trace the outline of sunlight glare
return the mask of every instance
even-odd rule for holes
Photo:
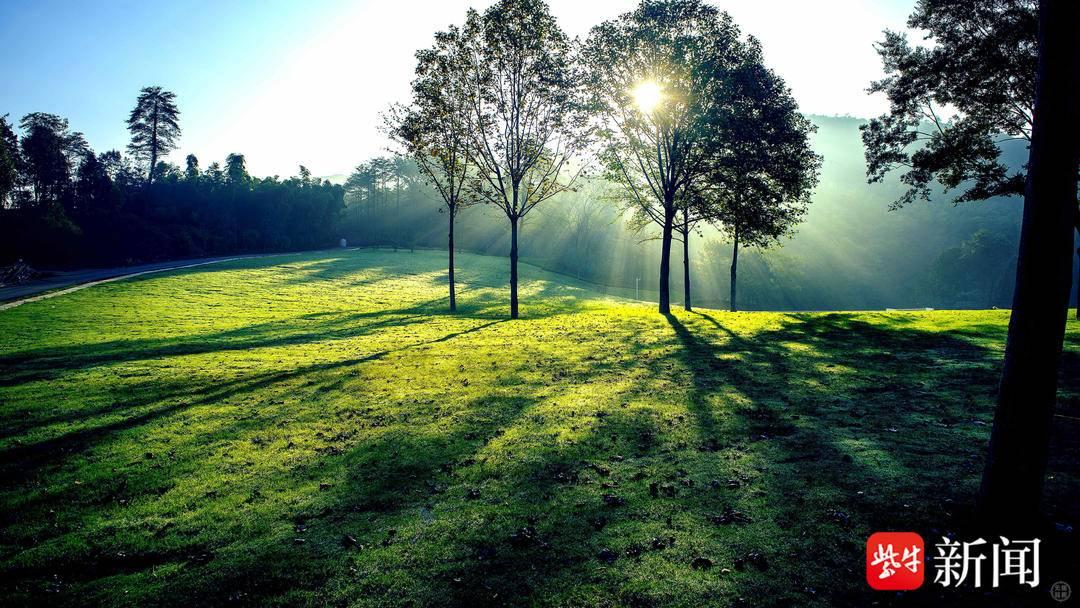
[[[661,101],[663,97],[662,89],[659,84],[654,81],[644,81],[636,86],[632,92],[633,99],[637,107],[645,114],[651,114]]]

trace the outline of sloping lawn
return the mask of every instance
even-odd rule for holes
[[[351,251],[254,259],[112,283],[0,312],[0,596],[2,605],[354,605],[749,606],[1033,603],[1051,605],[1043,587],[1021,598],[927,586],[914,594],[870,593],[863,578],[864,541],[875,530],[917,530],[932,543],[947,532],[962,534],[979,481],[1008,318],[1008,311],[820,314],[698,312],[659,316],[652,306],[606,297],[563,277],[524,267],[523,320],[506,321],[505,259],[460,255],[461,311],[445,313],[444,253]],[[1077,421],[1080,410],[1080,324],[1070,320],[1063,388],[1046,510],[1058,528],[1044,539],[1043,586],[1064,578],[1078,588],[1075,533],[1066,530],[1078,520]]]

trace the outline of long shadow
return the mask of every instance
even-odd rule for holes
[[[937,604],[939,595],[874,596],[850,591],[863,585],[861,541],[875,529],[952,527],[962,515],[952,503],[965,497],[931,469],[958,469],[978,446],[963,445],[955,456],[925,450],[970,437],[962,426],[985,414],[985,397],[993,391],[996,355],[965,339],[907,328],[883,328],[849,316],[785,316],[778,326],[751,335],[730,329],[714,315],[669,316],[670,340],[653,343],[631,336],[613,347],[619,358],[585,358],[579,370],[556,354],[544,384],[515,384],[450,408],[433,397],[403,395],[392,408],[351,404],[340,438],[326,437],[314,452],[289,457],[287,469],[256,481],[264,496],[244,485],[227,491],[250,493],[236,518],[260,522],[255,532],[221,520],[220,538],[175,533],[160,554],[51,558],[38,569],[3,569],[18,582],[71,571],[90,596],[57,596],[57,604],[90,603],[120,576],[164,567],[162,578],[145,578],[159,604],[307,604],[528,605],[572,598],[567,589],[603,590],[613,605],[656,606],[694,602],[775,606]],[[350,361],[298,368],[276,382],[317,380],[317,389],[339,395],[352,389],[351,365],[490,327],[494,322]],[[214,434],[235,438],[278,421],[253,419],[221,427]],[[536,360],[513,361],[508,352],[505,375],[538,368]],[[752,558],[742,571],[736,564],[756,551],[767,555],[767,573]],[[693,572],[692,561],[707,550],[715,567]],[[285,514],[262,505],[279,488]],[[90,437],[91,446],[134,426]],[[974,394],[978,403],[952,402],[960,392]],[[672,412],[650,405],[658,399],[674,400]],[[26,512],[40,513],[55,495]],[[910,383],[897,386],[899,369]],[[656,390],[675,385],[678,394]]]
[[[345,340],[369,335],[390,327],[399,327],[425,322],[433,318],[466,318],[497,320],[507,318],[503,310],[505,304],[498,294],[487,292],[482,288],[461,289],[459,311],[455,316],[443,308],[446,298],[442,296],[401,308],[353,313],[334,313],[322,312],[246,326],[221,332],[163,339],[117,340],[89,345],[79,345],[23,350],[0,356],[0,387],[15,386],[29,382],[53,380],[75,371],[111,364],[180,356],[300,345],[329,340]],[[536,306],[524,304],[527,317],[535,319],[572,312],[578,308],[574,300],[563,294],[556,305],[549,302]],[[545,286],[536,297],[537,302],[550,300],[550,286]]]
[[[185,565],[171,580],[173,592],[162,596],[216,604],[227,596],[239,604],[259,605],[268,599],[305,589],[315,592],[334,578],[351,576],[327,564],[339,562],[343,551],[356,551],[354,544],[342,545],[342,536],[355,537],[365,552],[389,539],[391,547],[408,540],[386,536],[386,527],[396,521],[415,517],[415,509],[434,500],[485,511],[502,509],[502,497],[486,494],[475,501],[461,496],[463,483],[484,487],[487,467],[482,452],[540,402],[534,394],[483,397],[464,406],[464,425],[434,421],[433,432],[413,423],[421,414],[410,409],[408,418],[367,420],[363,423],[378,431],[385,424],[397,423],[393,430],[351,446],[338,442],[315,463],[296,467],[283,479],[266,479],[263,484],[293,486],[310,475],[320,479],[336,476],[334,485],[326,491],[315,490],[313,503],[297,512],[291,524],[304,529],[306,544],[297,546],[290,535],[260,539],[250,555],[229,554],[228,548],[193,544],[189,548],[156,554],[132,553],[120,560],[106,555],[69,564],[51,561],[47,569],[7,569],[7,574],[17,580],[45,576],[51,571],[82,571],[72,582],[90,582],[155,566]],[[445,597],[491,605],[504,603],[493,599],[479,577],[499,573],[495,594],[503,598],[526,591],[516,574],[533,560],[542,559],[547,579],[557,580],[567,567],[595,568],[594,550],[586,542],[572,559],[549,555],[550,551],[539,546],[504,547],[516,526],[526,524],[524,513],[520,522],[506,521],[454,544],[461,560],[444,563],[438,575]],[[589,453],[591,439],[571,448],[552,446],[513,473],[528,481],[511,496],[516,507],[537,515],[566,488],[579,488],[581,461]],[[618,511],[591,495],[592,501],[572,518],[554,518],[540,525],[551,539],[586,539],[594,521]],[[618,435],[620,441],[639,446],[641,454],[650,453],[655,445],[643,445],[641,435],[655,436],[659,433],[648,421],[603,417],[588,437]],[[430,344],[489,327],[499,321],[491,321],[465,331],[422,343]],[[477,583],[474,592],[454,581],[463,577]],[[342,390],[341,375],[321,389]],[[591,372],[577,379],[578,383],[594,379]],[[527,586],[535,591],[543,585],[540,579]],[[313,368],[302,368],[296,375],[309,375]],[[418,409],[426,414],[434,410],[421,404]],[[356,588],[376,592],[359,583]]]
[[[776,513],[773,525],[782,530],[821,530],[812,543],[795,536],[773,547],[786,574],[775,578],[796,592],[777,592],[777,586],[747,579],[741,593],[756,596],[758,605],[788,605],[807,601],[824,592],[832,603],[860,605],[872,602],[887,605],[1008,605],[1031,600],[1031,595],[1009,589],[990,599],[979,591],[945,591],[928,586],[922,593],[881,597],[858,585],[822,585],[839,571],[858,580],[863,561],[861,544],[871,531],[897,529],[918,529],[932,543],[945,534],[978,534],[969,516],[984,448],[987,415],[996,384],[1000,354],[965,338],[981,332],[928,332],[904,326],[880,327],[844,314],[819,316],[791,315],[778,328],[743,338],[712,316],[701,312],[695,316],[726,336],[724,342],[705,339],[672,316],[667,318],[681,344],[684,365],[693,372],[689,406],[704,437],[714,435],[716,426],[711,407],[700,404],[716,393],[710,389],[717,378],[749,402],[731,427],[737,445],[739,436],[775,470],[762,476],[764,502]],[[1044,537],[1047,553],[1062,558],[1053,568],[1061,577],[1077,564],[1074,539],[1050,532]],[[832,540],[840,550],[819,551],[822,540]],[[788,558],[814,552],[814,562]],[[790,350],[791,342],[811,349],[803,352]]]
[[[495,325],[501,321],[489,321],[464,330],[447,334],[438,338],[379,351],[365,356],[301,367],[293,370],[261,374],[214,386],[209,393],[193,401],[182,401],[127,417],[103,425],[91,426],[36,442],[19,444],[0,451],[0,479],[4,480],[3,488],[8,483],[17,484],[40,474],[42,469],[90,448],[97,442],[112,435],[143,426],[183,410],[202,405],[220,402],[241,394],[250,393],[303,376],[354,366],[384,358],[388,355],[419,347],[440,343],[476,332]],[[339,386],[328,386],[323,390],[334,390]]]
[[[339,314],[318,313],[247,326],[215,333],[164,339],[118,340],[90,345],[45,348],[18,352],[0,357],[0,386],[12,386],[28,382],[54,379],[70,372],[108,364],[179,356],[297,345],[318,341],[361,337],[387,327],[417,323],[441,312],[433,308],[429,301],[401,309]]]

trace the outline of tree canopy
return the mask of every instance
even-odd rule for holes
[[[912,45],[904,32],[888,31],[877,49],[887,76],[869,86],[869,93],[884,93],[890,102],[890,112],[870,121],[863,129],[868,181],[879,182],[893,169],[903,169],[901,180],[909,189],[892,204],[895,209],[918,200],[929,200],[935,181],[948,189],[962,189],[954,200],[961,202],[1022,194],[1026,176],[1022,169],[1008,166],[1001,160],[1001,146],[1010,141],[1030,142],[1033,117],[1037,47],[1037,0],[919,0],[907,26],[925,32],[926,45]]]
[[[814,187],[817,182],[822,158],[813,151],[809,136],[816,129],[798,110],[797,104],[784,82],[763,64],[760,45],[752,38],[747,46],[748,61],[726,75],[730,91],[728,103],[737,119],[727,122],[725,144],[719,151],[720,159],[711,165],[712,173],[702,189],[706,216],[746,246],[766,247],[790,233],[806,213]]]
[[[135,159],[146,164],[148,173],[147,183],[153,182],[158,166],[158,160],[173,150],[180,135],[179,112],[175,101],[176,95],[157,86],[143,87],[127,122],[132,137],[127,149]]]
[[[760,46],[754,38],[744,39],[730,16],[699,0],[644,0],[636,10],[592,29],[583,51],[593,106],[602,118],[600,159],[607,178],[623,187],[624,199],[639,217],[661,227],[660,312],[670,311],[669,281],[670,245],[678,213],[684,249],[684,285],[689,286],[688,240],[692,224],[705,218],[736,229],[759,221],[761,234],[783,234],[798,220],[816,175],[817,158],[810,150],[806,135],[810,129],[781,80],[764,66]],[[752,181],[756,186],[755,206],[750,206],[744,194]],[[683,303],[689,309],[689,290],[687,286]]]

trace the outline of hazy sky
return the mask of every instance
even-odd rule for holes
[[[434,31],[462,21],[467,7],[485,8],[491,0],[279,0],[109,1],[0,0],[0,39],[5,41],[0,73],[0,112],[13,121],[34,110],[66,116],[97,151],[124,147],[128,139],[124,121],[141,86],[160,85],[178,94],[183,136],[173,162],[195,152],[204,166],[234,151],[245,153],[252,174],[292,176],[301,162],[318,175],[345,173],[362,160],[383,152],[388,142],[377,132],[377,116],[390,102],[406,100],[416,49],[429,45]],[[743,31],[761,39],[768,63],[787,81],[805,113],[870,117],[884,110],[884,100],[866,95],[866,84],[880,76],[880,63],[872,47],[884,28],[900,29],[915,0],[721,0],[713,3],[730,12]],[[634,0],[549,0],[553,12],[569,35],[585,35],[591,26],[633,8]]]

